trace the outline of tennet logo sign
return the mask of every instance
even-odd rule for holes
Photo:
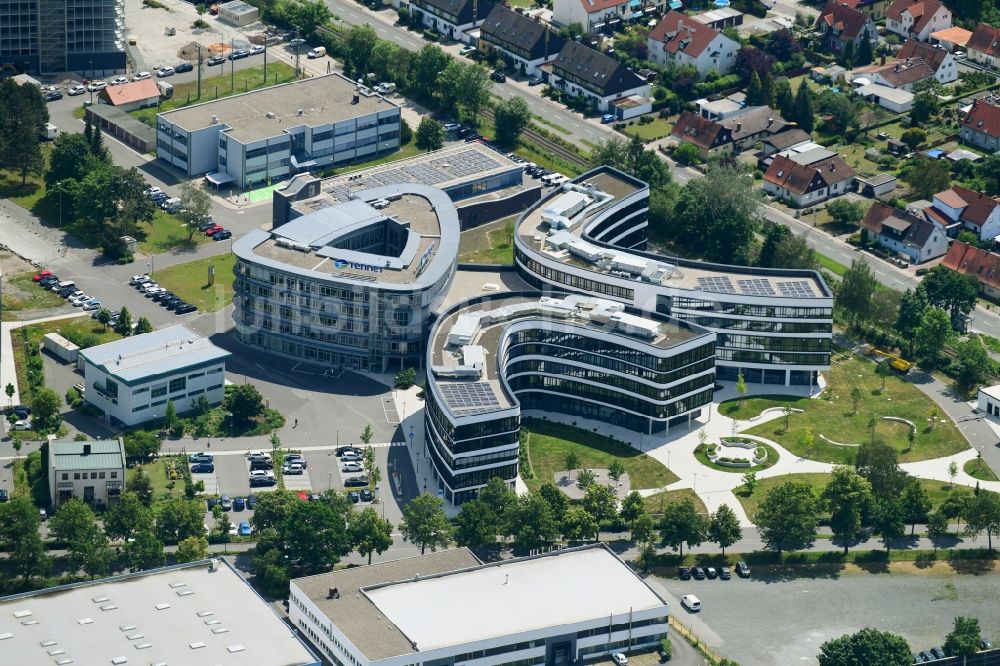
[[[334,263],[336,269],[341,270],[347,268],[378,273],[382,273],[385,267],[374,265],[355,262],[343,259],[335,258]]]

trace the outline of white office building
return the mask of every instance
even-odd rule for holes
[[[123,442],[121,438],[102,440],[80,441],[51,441],[49,449],[48,460],[49,466],[48,475],[51,506],[56,507],[73,498],[81,499],[93,508],[107,508],[119,498],[124,489],[126,460]]]
[[[290,583],[289,618],[335,666],[554,666],[606,658],[608,653],[652,647],[667,635],[668,607],[665,601],[602,543],[484,565],[464,548],[295,579]]]
[[[176,326],[108,343],[80,351],[85,375],[85,400],[103,411],[107,422],[119,426],[129,427],[164,416],[167,402],[172,400],[178,412],[188,411],[203,394],[212,405],[221,402],[224,396],[224,381],[225,361],[231,354],[183,326]]]
[[[205,175],[212,184],[248,188],[264,185],[304,171],[313,171],[370,159],[399,150],[400,109],[394,103],[338,74],[330,74],[263,89],[157,114],[157,157],[191,176]]]

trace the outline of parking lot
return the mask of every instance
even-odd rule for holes
[[[853,566],[842,569],[829,565],[816,566],[809,569],[753,567],[751,579],[686,581],[651,576],[648,580],[664,591],[676,618],[722,655],[744,665],[762,666],[815,663],[821,643],[868,626],[902,635],[915,653],[942,644],[957,615],[978,617],[984,636],[995,642],[1000,636],[1000,573],[956,574],[949,565],[939,564],[923,569],[907,564],[892,566],[892,573],[870,573]],[[694,615],[680,606],[680,597],[694,593],[702,603],[703,611]],[[992,567],[992,563],[969,563],[976,566]]]

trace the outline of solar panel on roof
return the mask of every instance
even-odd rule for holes
[[[450,410],[457,416],[472,415],[494,411],[500,408],[500,404],[495,395],[491,386],[484,382],[456,382],[452,383],[442,383],[438,386]]]
[[[736,293],[731,281],[727,276],[709,276],[707,277],[698,277],[697,281],[700,288],[705,291],[719,293]]]
[[[778,282],[779,289],[783,295],[794,297],[814,297],[815,293],[811,285],[808,281],[787,281],[785,282]]]
[[[755,296],[763,296],[776,295],[768,279],[754,278],[753,279],[737,280],[740,290],[745,294]]]

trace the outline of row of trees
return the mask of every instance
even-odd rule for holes
[[[20,174],[22,186],[26,183],[28,174],[40,174],[45,166],[40,143],[45,124],[49,121],[48,112],[39,88],[31,85],[18,85],[11,77],[0,82],[0,168],[9,169]]]
[[[898,635],[868,627],[857,632],[821,643],[818,659],[820,666],[854,666],[862,664],[880,664],[884,666],[909,666],[913,661],[914,657],[905,639]],[[977,618],[955,617],[953,629],[946,637],[943,648],[948,656],[969,656],[979,651],[982,638],[981,629]]]

